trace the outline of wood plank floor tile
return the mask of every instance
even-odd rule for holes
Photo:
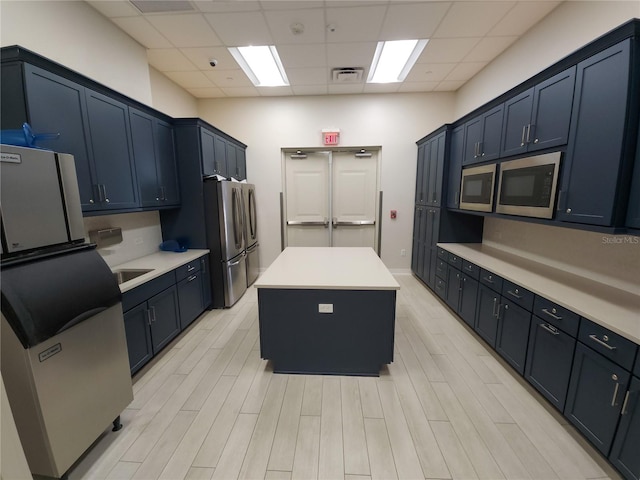
[[[322,408],[322,376],[316,375],[307,375],[302,377],[305,378],[305,385],[301,410],[301,415],[315,415],[320,416]]]
[[[517,424],[508,423],[504,424],[497,424],[497,427],[520,460],[525,465],[532,479],[553,479],[558,478],[556,474],[545,459],[534,445]]]
[[[212,478],[216,480],[225,480],[237,478],[250,442],[258,416],[254,414],[239,414],[219,460]]]
[[[189,469],[189,470],[184,480],[209,480],[213,477],[214,469],[212,468],[207,468],[193,467]],[[173,478],[179,478],[178,476]]]
[[[343,432],[344,458],[344,473],[352,475],[370,475],[370,469],[364,427],[364,419],[359,386],[358,377],[341,377],[342,428]]]
[[[435,421],[430,423],[433,432],[447,464],[452,479],[457,480],[470,479],[478,479],[478,476],[474,469],[471,461],[465,451],[450,422]]]
[[[319,464],[318,479],[341,479],[344,475],[343,440],[341,397],[341,387],[340,378],[328,376],[323,378],[321,424],[319,452]]]
[[[291,480],[291,476],[292,472],[288,471],[280,471],[268,470],[265,476],[265,480]]]
[[[310,480],[318,478],[320,439],[320,416],[301,416],[299,426],[295,451],[291,480]]]
[[[363,413],[363,417],[368,418],[383,418],[383,413],[377,388],[377,381],[375,378],[367,377],[359,377],[358,382]]]
[[[108,475],[107,474],[106,480],[129,480],[133,478],[133,476],[140,466],[142,464],[135,462],[118,462]]]
[[[268,465],[268,470],[281,471],[292,471],[298,429],[305,385],[305,378],[301,376],[295,376],[293,375],[288,378],[281,411],[278,422]]]
[[[392,480],[398,478],[396,468],[385,421],[384,419],[372,418],[365,418],[365,432],[367,440],[367,446],[369,455],[372,480]]]

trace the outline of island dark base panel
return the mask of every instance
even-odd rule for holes
[[[261,357],[272,361],[274,372],[280,373],[378,376],[382,366],[393,362],[396,290],[388,290],[262,289],[258,289],[259,321]],[[319,304],[333,304],[333,313],[319,313]]]

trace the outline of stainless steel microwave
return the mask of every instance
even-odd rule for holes
[[[491,212],[493,207],[494,187],[496,168],[496,164],[492,164],[462,169],[462,175],[460,192],[460,209],[487,212]]]
[[[541,218],[552,218],[555,204],[556,191],[561,157],[561,151],[503,162],[500,167],[500,174],[496,212],[500,213]]]

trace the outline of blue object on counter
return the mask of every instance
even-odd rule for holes
[[[180,252],[184,252],[188,250],[187,246],[180,244],[178,241],[174,240],[168,240],[163,242],[162,242],[159,247],[162,251]]]
[[[58,139],[61,135],[58,133],[46,133],[34,134],[29,124],[25,122],[22,129],[10,130],[0,130],[0,143],[17,146],[21,146],[35,148],[43,148],[36,145],[37,142],[43,140],[51,140]]]

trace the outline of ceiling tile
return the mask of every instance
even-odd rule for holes
[[[499,1],[470,1],[468,2],[455,2],[450,9],[434,33],[433,38],[477,37],[485,36],[505,15],[515,4],[515,2]]]
[[[326,95],[328,91],[328,87],[325,85],[306,85],[300,86],[292,85],[292,89],[295,95]]]
[[[416,63],[451,63],[461,61],[475,46],[480,41],[481,37],[472,37],[468,38],[432,39],[427,44]]]
[[[197,98],[215,98],[226,97],[226,95],[221,89],[217,88],[190,88],[186,90],[192,95]]]
[[[298,10],[268,11],[264,14],[271,33],[273,38],[276,43],[292,44],[305,43],[323,43],[325,40],[325,30],[324,11],[321,9],[300,9]],[[295,24],[299,24],[303,26],[304,31],[300,34],[294,35],[290,27]]]
[[[436,28],[451,6],[451,2],[427,2],[425,3],[401,4],[390,4],[382,27],[381,40],[426,39],[432,36]]]
[[[300,86],[304,85],[308,86],[321,85],[326,85],[328,81],[328,76],[329,74],[327,68],[321,67],[317,67],[315,68],[292,68],[286,70],[287,76],[292,86]]]
[[[363,93],[397,93],[402,83],[398,82],[398,83],[374,84],[365,84],[364,87]]]
[[[280,87],[258,87],[256,88],[261,96],[289,96],[293,95],[293,91],[290,86],[284,86]]]
[[[151,49],[147,51],[147,57],[149,64],[161,72],[176,71],[193,71],[197,70],[196,66],[177,49]]]
[[[360,42],[356,43],[327,44],[327,62],[330,67],[360,67],[365,68],[365,72],[369,68],[376,49],[376,42]]]
[[[139,16],[141,12],[126,0],[109,0],[107,1],[89,1],[88,3],[103,15],[109,18],[132,16]]]
[[[416,64],[409,73],[405,81],[408,82],[431,82],[444,80],[456,66],[455,62],[448,64]]]
[[[278,47],[278,52],[283,65],[285,69],[292,68],[326,67],[326,55],[324,45],[320,44],[313,44],[311,45],[283,45]]]
[[[221,70],[238,69],[238,64],[237,63],[226,47],[200,47],[198,48],[184,48],[179,50],[200,70],[208,71],[211,70]],[[216,59],[218,63],[216,67],[211,67],[209,63],[211,59]]]
[[[128,17],[114,18],[112,21],[135,40],[147,49],[156,48],[169,48],[173,45],[162,35],[143,17],[139,16],[140,17]]]
[[[456,91],[466,83],[465,81],[444,81],[439,83],[438,87],[435,88],[434,91]]]
[[[259,12],[241,12],[238,13],[205,14],[206,18],[222,41],[227,46],[270,45],[274,43],[263,15]]]
[[[172,80],[186,89],[199,88],[209,88],[214,87],[213,83],[200,71],[186,72],[176,71],[174,72],[164,72],[164,74]]]
[[[400,87],[399,92],[428,92],[433,90],[437,87],[440,82],[436,81],[432,82],[408,82],[404,81]]]
[[[186,15],[147,15],[146,18],[176,47],[200,47],[216,45],[221,45],[221,43],[209,24],[207,23],[202,14],[188,14]]]
[[[467,81],[481,70],[485,65],[486,67],[487,62],[471,62],[467,63],[461,63],[457,64],[453,70],[447,76],[444,80],[459,81]]]
[[[520,35],[524,33],[546,16],[562,2],[556,1],[544,1],[540,1],[518,2],[515,7],[511,10],[490,30],[489,34],[493,36],[503,36]]]
[[[286,10],[294,8],[299,9],[317,8],[321,8],[325,5],[323,1],[312,0],[294,1],[290,0],[284,1],[270,0],[264,1],[259,2],[264,10]]]
[[[213,1],[211,0],[201,1],[197,0],[195,1],[191,0],[198,10],[204,13],[238,12],[247,11],[256,11],[260,10],[260,6],[259,2],[255,1],[244,0],[240,1],[236,0],[217,0]]]
[[[358,94],[363,93],[364,88],[364,84],[329,84],[328,87],[328,94]]]
[[[254,85],[241,69],[236,69],[234,70],[214,70],[203,72],[207,78],[213,82],[217,87],[248,87]]]
[[[232,97],[255,97],[259,96],[257,89],[254,87],[232,87],[226,88],[226,87],[221,89],[227,96]]]
[[[487,62],[491,61],[518,39],[514,36],[508,37],[485,37],[478,43],[464,59],[465,62]]]
[[[327,43],[342,42],[377,41],[386,10],[386,6],[358,6],[360,7],[340,8],[326,8],[326,17],[327,25],[331,25],[335,27],[335,32],[327,31]]]

